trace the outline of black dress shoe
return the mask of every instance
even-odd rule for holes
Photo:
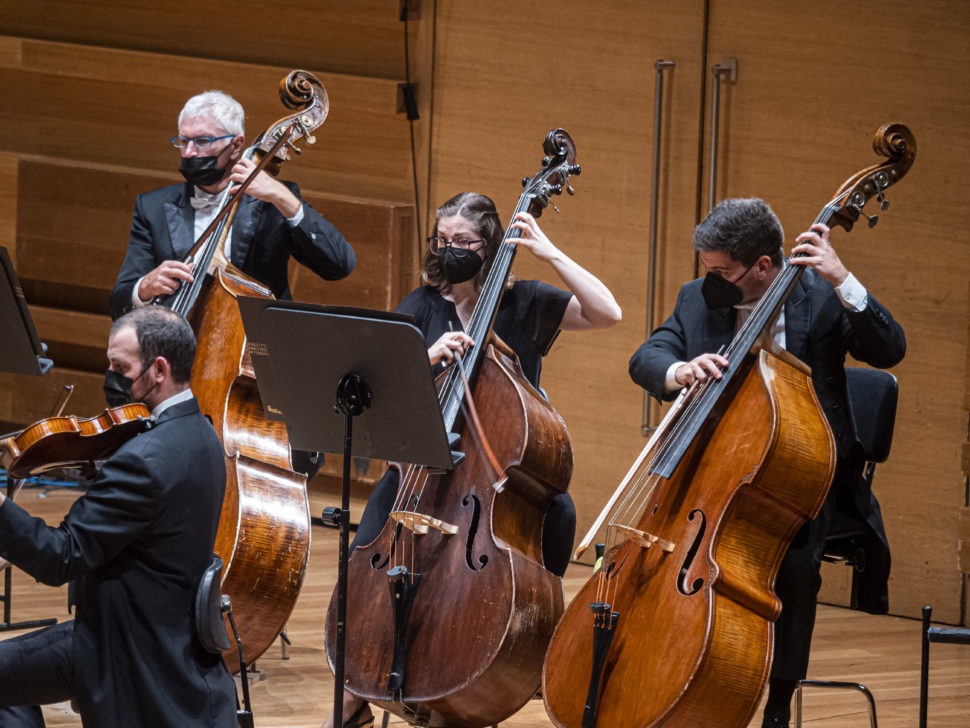
[[[766,714],[763,719],[762,728],[789,728],[790,714],[772,713],[774,714]]]

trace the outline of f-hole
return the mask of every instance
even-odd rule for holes
[[[384,570],[390,562],[396,550],[401,534],[403,528],[402,524],[397,523],[389,543],[387,556],[382,557],[380,552],[375,553],[370,560],[371,568]]]
[[[680,593],[686,596],[694,595],[703,587],[704,579],[698,578],[688,585],[688,579],[695,557],[704,537],[706,529],[706,518],[702,510],[696,509],[688,515],[688,521],[694,521],[696,515],[700,520],[694,537],[678,575],[677,588]]]
[[[462,505],[468,507],[472,507],[472,515],[471,522],[468,529],[465,548],[466,556],[466,563],[469,568],[474,571],[482,569],[488,562],[488,557],[485,553],[476,558],[473,554],[474,542],[477,535],[480,517],[481,508],[479,499],[475,495],[469,494],[462,498]]]

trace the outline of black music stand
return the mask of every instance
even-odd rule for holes
[[[261,396],[267,375],[266,390],[274,416],[284,419],[292,448],[344,454],[341,508],[329,517],[340,526],[336,625],[334,726],[343,725],[342,706],[346,620],[350,469],[353,454],[451,470],[452,457],[432,377],[424,338],[408,317],[380,311],[245,298],[239,298],[239,304]]]
[[[0,372],[38,376],[45,374],[54,364],[46,356],[46,347],[39,339],[34,326],[15,271],[5,247],[0,246],[0,332],[3,342],[0,346]],[[17,622],[11,622],[12,602],[12,566],[4,568],[3,589],[0,599],[3,603],[3,619],[0,623],[0,632],[48,626],[58,622],[55,618]],[[6,483],[6,497],[13,498],[20,486],[20,482],[10,478],[8,473]]]

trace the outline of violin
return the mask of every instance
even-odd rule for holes
[[[773,342],[769,330],[805,268],[787,261],[723,354],[729,363],[720,377],[694,383],[673,406],[576,552],[577,559],[604,523],[608,527],[605,542],[597,545],[598,569],[566,610],[550,642],[543,671],[543,697],[552,723],[563,728],[635,728],[742,727],[749,723],[770,674],[775,622],[782,608],[773,588],[781,560],[802,523],[819,514],[835,471],[836,455],[833,434],[813,388],[810,368]],[[885,190],[903,177],[914,162],[917,144],[903,124],[888,124],[877,130],[872,147],[889,160],[867,167],[848,179],[814,221],[850,230],[872,197],[886,210]]]
[[[0,439],[0,463],[7,471],[10,478],[21,479],[35,476],[52,470],[81,467],[95,460],[107,458],[127,441],[150,428],[152,423],[148,407],[140,403],[133,403],[107,409],[97,416],[85,419],[74,416],[56,416],[43,419],[19,432]]]

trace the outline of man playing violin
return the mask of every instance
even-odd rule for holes
[[[244,155],[244,109],[235,99],[220,91],[208,91],[188,99],[178,118],[178,134],[171,142],[181,153],[180,171],[187,182],[168,186],[137,196],[127,254],[108,303],[113,318],[175,292],[181,282],[193,280],[193,264],[182,261],[215,216],[228,185],[243,183],[257,165]],[[357,263],[354,251],[338,230],[301,199],[297,184],[277,180],[266,172],[260,172],[248,187],[235,216],[225,251],[227,259],[244,273],[267,286],[278,299],[291,299],[287,278],[287,264],[291,255],[326,280],[338,280],[350,274]]]
[[[774,654],[763,727],[778,728],[789,726],[791,697],[798,681],[806,675],[820,579],[821,553],[834,511],[848,511],[870,527],[873,542],[883,547],[881,564],[870,564],[877,575],[872,593],[860,598],[860,607],[875,613],[887,612],[888,548],[877,504],[861,479],[864,457],[857,439],[848,399],[844,363],[846,354],[875,367],[889,368],[905,356],[905,336],[890,314],[844,266],[830,243],[830,228],[818,223],[797,238],[792,252],[806,254],[789,262],[807,267],[769,331],[774,341],[811,367],[813,385],[837,443],[837,467],[830,493],[817,519],[806,523],[795,536],[781,564],[774,588],[783,605],[775,630]],[[729,199],[721,202],[695,230],[693,244],[708,272],[706,278],[683,285],[673,313],[633,355],[628,368],[634,381],[660,400],[673,400],[682,388],[711,377],[719,378],[728,361],[717,352],[728,344],[782,269],[784,233],[772,209],[761,199]]]
[[[235,686],[219,655],[205,652],[196,636],[191,615],[198,584],[211,559],[226,478],[222,445],[189,388],[196,343],[191,328],[176,312],[154,305],[128,314],[114,323],[109,340],[105,392],[111,405],[138,400],[151,409],[154,427],[127,441],[113,454],[57,527],[49,526],[0,494],[0,555],[41,582],[55,586],[70,581],[75,619],[0,642],[0,725],[7,728],[45,725],[39,705],[74,700],[85,725],[107,728],[149,726],[233,728],[236,724]]]

